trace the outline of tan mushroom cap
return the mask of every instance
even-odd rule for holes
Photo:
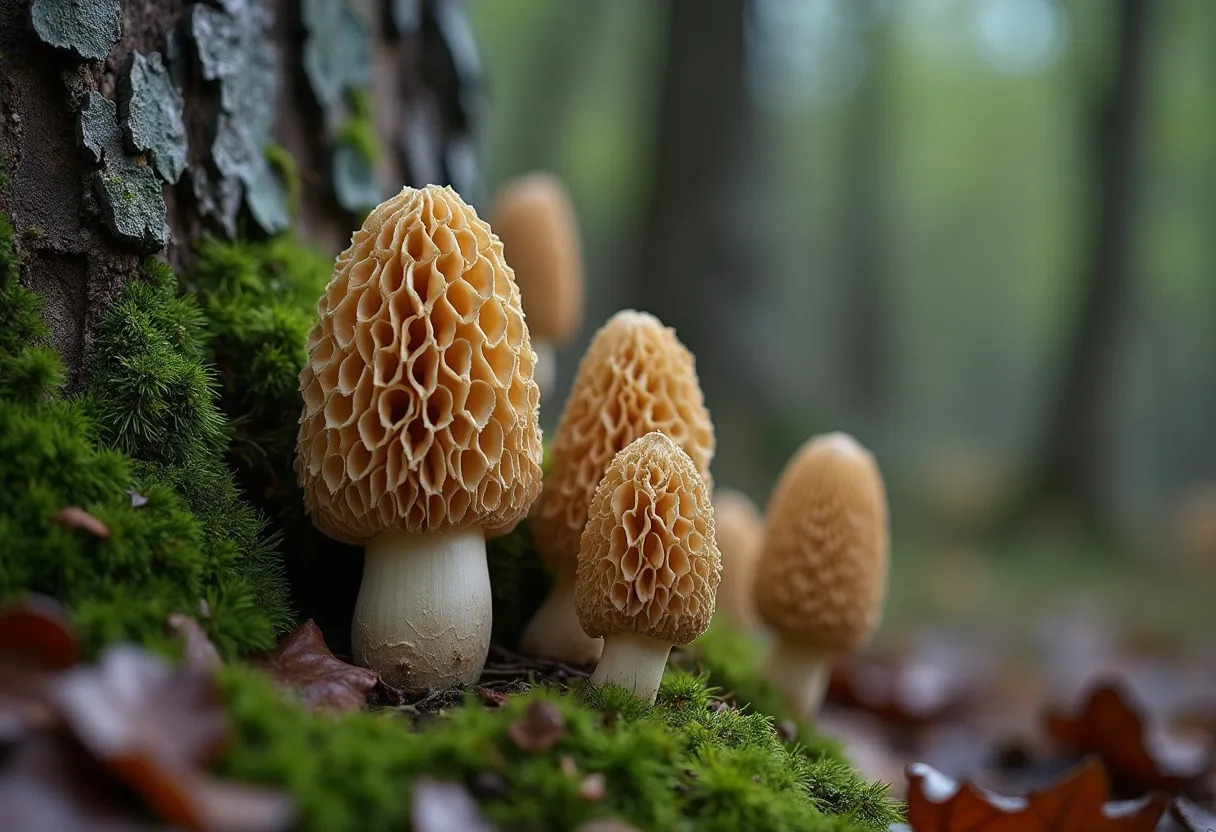
[[[723,582],[718,593],[718,611],[738,619],[739,624],[750,627],[756,624],[753,597],[753,587],[757,562],[764,542],[764,518],[755,504],[747,495],[734,489],[718,487],[713,494],[716,536],[723,562]]]
[[[864,645],[880,620],[887,579],[888,539],[886,496],[881,476],[872,455],[847,434],[833,433],[809,439],[785,467],[770,499],[767,515],[766,538],[757,571],[754,596],[760,617],[784,638],[806,648],[834,652],[850,652]]]
[[[623,633],[643,635],[668,644],[688,644],[703,632],[712,620],[721,567],[720,554],[715,541],[713,510],[705,483],[689,456],[662,433],[651,432],[631,443],[613,459],[595,493],[581,543],[577,570],[575,602],[581,626],[592,638]]]
[[[478,526],[492,534],[510,529],[524,516],[540,489],[541,434],[538,424],[539,391],[532,377],[535,359],[511,269],[505,264],[501,244],[484,221],[452,189],[429,186],[421,190],[406,188],[374,210],[336,262],[334,273],[318,305],[319,319],[307,339],[307,362],[299,377],[304,404],[300,422],[296,466],[309,513],[320,530],[340,541],[360,543],[384,531],[423,533]]]
[[[578,329],[583,314],[584,277],[578,226],[568,192],[559,179],[551,174],[538,172],[512,180],[500,190],[492,210],[492,225],[503,243],[507,260],[515,272],[529,326],[535,338],[560,342],[569,339]]]
[[[626,310],[614,314],[596,334],[580,364],[551,445],[551,466],[531,524],[538,551],[552,569],[574,569],[588,508],[601,477],[614,456],[632,441],[654,430],[665,434],[684,450],[711,489],[710,463],[714,452],[714,431],[699,384],[692,354],[678,341],[673,330],[648,313]]]

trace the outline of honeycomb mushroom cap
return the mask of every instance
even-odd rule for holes
[[[515,272],[529,326],[534,338],[564,342],[577,331],[582,319],[584,282],[578,227],[569,194],[559,179],[549,173],[533,173],[509,182],[499,193],[492,210],[493,228],[503,242],[505,255]]]
[[[679,342],[673,330],[648,313],[626,310],[614,314],[597,333],[580,363],[568,400],[556,428],[551,448],[551,467],[531,524],[538,551],[552,569],[574,569],[591,499],[611,459],[634,440],[654,430],[667,435],[689,456],[710,490],[713,482],[709,471],[715,442],[713,426],[699,385],[693,355]]]
[[[670,644],[688,644],[703,632],[712,620],[721,568],[720,554],[715,541],[713,510],[705,482],[687,454],[662,433],[652,432],[633,442],[614,457],[594,495],[579,554],[575,601],[581,625],[592,638],[630,632]]]
[[[855,651],[865,643],[880,620],[887,579],[888,548],[887,507],[882,478],[873,457],[850,436],[836,433],[809,439],[787,465],[774,489],[767,512],[766,537],[755,580],[754,595],[759,616],[782,637],[807,649],[831,653]]]
[[[304,404],[299,426],[296,469],[311,517],[322,531],[340,541],[360,543],[383,532],[441,532],[480,525],[491,535],[510,529],[524,516],[540,489],[541,436],[538,421],[539,391],[532,377],[535,359],[512,272],[490,228],[452,189],[429,186],[420,190],[407,188],[375,209],[336,261],[334,273],[318,305],[319,319],[307,338],[307,360],[299,378]]]

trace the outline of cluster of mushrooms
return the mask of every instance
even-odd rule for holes
[[[553,177],[536,173],[506,187],[493,210],[496,233],[449,187],[406,188],[374,210],[337,260],[307,343],[296,468],[312,521],[328,536],[365,547],[364,574],[351,628],[354,659],[399,687],[436,689],[477,682],[487,658],[491,629],[491,595],[485,540],[510,532],[528,513],[537,549],[555,576],[553,589],[522,635],[520,648],[530,655],[595,666],[594,683],[619,685],[653,703],[672,646],[688,644],[705,631],[717,609],[741,627],[767,626],[774,636],[766,673],[799,716],[812,717],[823,698],[827,660],[863,645],[878,622],[885,592],[888,539],[884,486],[872,456],[847,434],[812,438],[789,462],[774,490],[765,519],[742,494],[714,487],[709,470],[716,441],[691,354],[653,315],[630,310],[615,313],[599,330],[582,360],[551,444],[551,467],[542,483],[541,394],[553,385],[553,346],[577,331],[582,305],[582,273],[576,224],[565,189]]]

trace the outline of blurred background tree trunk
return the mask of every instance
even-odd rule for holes
[[[743,445],[721,440],[722,429],[743,441],[757,430],[756,418],[765,384],[760,370],[761,346],[753,337],[766,284],[765,255],[752,232],[752,160],[754,113],[744,83],[744,49],[746,0],[671,0],[660,94],[653,180],[630,301],[675,328],[682,342],[696,355],[706,398],[719,430],[719,454],[714,467],[729,482],[735,474],[746,476],[752,466],[732,462],[730,454]]]
[[[1051,397],[1039,457],[1028,488],[1015,505],[1006,527],[1011,530],[1038,514],[1054,517],[1059,512],[1086,531],[1103,536],[1108,530],[1105,505],[1110,427],[1110,393],[1118,365],[1120,327],[1130,298],[1133,232],[1137,205],[1137,155],[1143,124],[1148,41],[1154,12],[1152,0],[1119,0],[1110,75],[1087,127],[1087,157],[1092,161],[1089,238],[1085,250],[1077,316],[1059,364],[1058,386]]]

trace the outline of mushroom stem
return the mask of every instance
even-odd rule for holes
[[[588,636],[579,622],[575,602],[575,576],[573,572],[568,574],[563,570],[557,574],[555,582],[543,604],[536,611],[526,627],[520,639],[520,650],[528,655],[582,665],[588,665],[599,660],[603,647],[603,639]]]
[[[603,653],[591,678],[596,685],[614,684],[631,691],[634,695],[650,704],[654,704],[672,645],[647,637],[631,633],[609,634],[604,639]]]
[[[553,343],[547,340],[538,338],[532,341],[532,346],[536,356],[536,360],[533,371],[533,376],[543,397],[551,395],[556,384],[557,367],[556,362],[556,351]]]
[[[829,673],[828,657],[822,652],[799,647],[783,639],[777,639],[771,649],[765,669],[765,677],[783,697],[792,717],[807,720],[814,719],[821,707],[825,696]]]
[[[483,530],[476,528],[440,533],[416,534],[385,532],[370,540],[366,547],[362,581],[352,624],[352,645],[355,662],[380,672],[386,682],[400,687],[438,689],[476,682],[485,666],[491,634],[492,602]]]

